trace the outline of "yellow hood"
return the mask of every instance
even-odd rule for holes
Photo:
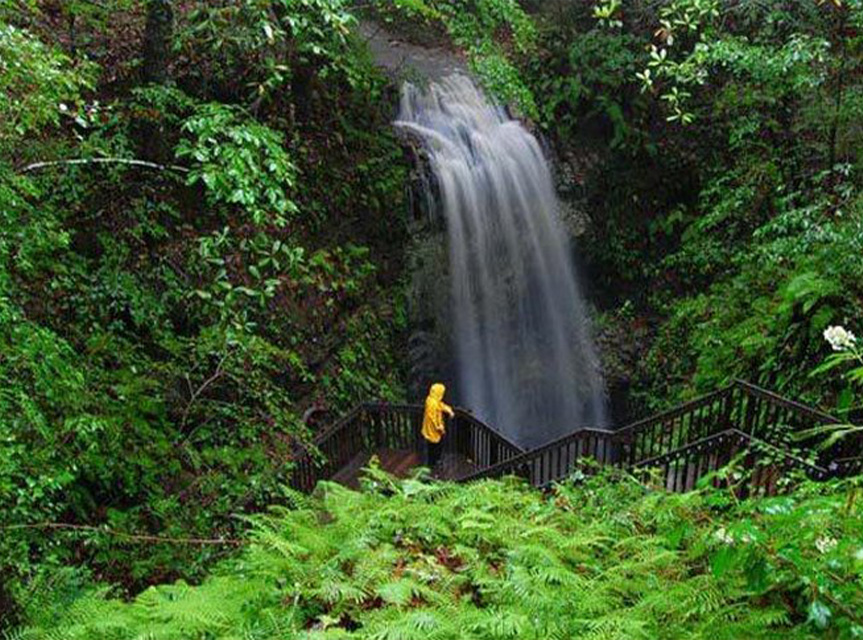
[[[452,417],[454,414],[452,408],[447,405],[442,401],[445,391],[445,386],[440,383],[436,383],[431,386],[425,404],[424,417],[422,427],[422,434],[425,439],[433,443],[439,443],[445,432],[445,427],[442,413],[446,413]]]

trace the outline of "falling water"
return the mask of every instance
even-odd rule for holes
[[[535,137],[482,94],[468,77],[455,75],[433,84],[425,91],[407,83],[403,92],[398,127],[411,131],[423,142],[436,178],[440,203],[447,223],[458,378],[458,401],[524,446],[535,447],[581,426],[605,425],[603,385],[565,230],[561,224],[549,166]]]

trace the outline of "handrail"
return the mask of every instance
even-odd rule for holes
[[[345,416],[321,431],[310,443],[324,456],[322,460],[305,446],[295,460],[291,484],[298,489],[310,492],[319,480],[329,479],[356,456],[365,453],[372,453],[381,448],[399,449],[419,452],[423,450],[420,431],[423,409],[422,405],[382,402],[368,402],[356,406]],[[477,418],[467,410],[455,408],[449,437],[444,440],[445,451],[459,455],[469,464],[487,467],[522,453],[523,449],[502,434]]]
[[[365,406],[365,404],[360,404],[353,407],[348,413],[337,420],[333,423],[327,426],[312,439],[312,444],[318,445],[324,442],[336,432],[342,429],[348,423],[357,416],[357,415]]]
[[[739,380],[720,389],[673,408],[634,422],[616,431],[597,429],[580,429],[540,447],[488,468],[479,470],[459,479],[464,482],[514,473],[527,476],[534,485],[546,485],[556,472],[561,478],[571,472],[584,457],[592,457],[604,464],[626,467],[641,467],[680,459],[731,438],[744,439],[747,444],[768,447],[789,463],[804,465],[809,475],[825,478],[829,473],[824,464],[809,464],[787,449],[769,442],[759,435],[767,435],[774,423],[785,421],[799,422],[801,418],[808,422],[837,422],[833,417]],[[584,456],[573,456],[571,451],[574,444],[587,438],[594,438],[593,448]],[[852,464],[843,466],[851,470]]]
[[[527,451],[520,455],[492,466],[459,478],[458,482],[467,482],[484,478],[500,477],[506,474],[507,470],[513,470],[535,461],[547,453],[559,451],[572,444],[592,435],[599,440],[611,441],[617,433],[609,430],[584,428],[578,430],[540,447]]]
[[[509,446],[520,452],[524,452],[525,449],[511,440],[504,434],[492,426],[476,417],[470,410],[459,407],[454,407],[454,412],[456,417],[460,417],[468,420],[474,423],[478,426],[491,432],[498,438],[499,438]]]
[[[637,431],[649,425],[686,414],[689,411],[709,405],[714,400],[727,395],[732,389],[734,385],[728,385],[718,390],[708,393],[670,409],[657,413],[624,426],[619,429],[615,430],[615,433],[622,434],[632,431]]]
[[[656,467],[661,465],[668,461],[670,457],[693,450],[698,450],[715,441],[735,434],[739,434],[750,437],[735,429],[726,429],[715,433],[690,443],[687,445],[670,452],[665,453],[640,461],[632,466],[637,467]]]
[[[524,449],[512,441],[504,434],[497,429],[477,418],[470,410],[457,406],[452,408],[456,417],[464,418],[474,423],[478,426],[491,432],[511,447],[520,451],[524,451]],[[424,406],[419,404],[403,403],[392,403],[385,401],[379,401],[375,402],[365,402],[353,409],[352,414],[361,408],[370,409],[385,408],[397,410],[408,411],[420,413],[424,411]]]
[[[763,398],[771,402],[785,406],[797,412],[808,416],[823,422],[837,424],[842,422],[838,418],[798,402],[782,396],[758,386],[743,380],[734,379],[733,386],[743,389],[746,393]]]
[[[751,436],[735,428],[731,428],[714,434],[671,452],[638,463],[635,467],[657,467],[666,463],[674,457],[706,446],[720,437],[734,436],[747,442],[752,445],[771,450],[790,462],[820,478],[829,475],[828,470],[821,467],[767,442]]]
[[[822,424],[841,423],[837,418],[744,381],[736,379],[724,387],[675,407],[629,424],[615,431],[596,428],[581,428],[528,452],[464,408],[456,408],[450,432],[444,442],[445,451],[459,454],[476,469],[457,479],[464,482],[514,473],[527,476],[534,485],[543,486],[570,473],[587,457],[602,464],[630,468],[664,464],[671,489],[691,487],[693,479],[725,457],[727,447],[753,446],[766,447],[779,454],[784,464],[802,468],[815,477],[846,474],[863,465],[863,439],[838,443],[819,455],[815,465],[798,458],[781,438],[788,428],[794,431]],[[320,464],[307,449],[298,459],[294,473],[294,486],[310,491],[318,480],[329,477],[357,454],[384,448],[422,449],[420,428],[423,412],[421,405],[372,402],[359,405],[315,437],[313,443],[326,458]]]

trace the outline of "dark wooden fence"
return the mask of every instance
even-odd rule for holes
[[[851,474],[863,469],[863,437],[846,439],[823,451],[817,446],[823,437],[800,441],[794,438],[795,433],[821,425],[838,423],[837,419],[742,381],[737,381],[723,389],[617,430],[582,429],[543,446],[465,477],[465,481],[512,475],[522,476],[535,486],[546,486],[569,475],[587,463],[634,469],[651,468],[659,470],[659,481],[670,491],[692,490],[701,478],[720,469],[737,456],[741,456],[741,466],[752,471],[747,490],[776,492],[778,479],[793,469],[818,479]]]
[[[776,492],[778,479],[793,469],[818,479],[863,472],[863,434],[844,439],[823,451],[818,445],[824,437],[797,440],[793,434],[821,425],[838,424],[838,419],[743,381],[737,381],[723,389],[616,430],[585,428],[527,452],[464,410],[457,409],[444,440],[444,451],[461,455],[478,470],[458,479],[465,481],[514,475],[523,477],[536,486],[546,486],[588,465],[608,465],[631,469],[659,469],[659,481],[670,491],[692,490],[700,479],[724,467],[732,459],[739,456],[744,467],[752,471],[748,490]],[[320,434],[314,442],[317,452],[303,452],[297,457],[292,484],[295,488],[309,492],[320,479],[328,479],[360,453],[389,449],[421,450],[422,407],[415,405],[365,404]]]
[[[423,446],[421,431],[423,407],[418,405],[403,405],[384,403],[370,403],[359,406],[342,419],[323,431],[315,438],[313,450],[297,452],[291,485],[296,489],[310,493],[319,480],[328,479],[359,455],[376,452],[384,449],[422,452]],[[455,408],[455,416],[448,424],[446,437],[443,441],[443,452],[459,455],[474,468],[486,468],[521,454],[525,451],[465,410]]]

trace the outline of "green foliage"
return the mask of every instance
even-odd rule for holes
[[[344,57],[348,42],[349,28],[354,22],[354,18],[347,8],[347,3],[342,0],[294,0],[281,2],[288,15],[287,22],[290,27],[291,35],[297,42],[299,51],[305,55],[326,57],[334,62]]]
[[[837,401],[837,414],[844,417],[849,416],[861,408],[859,397],[860,388],[863,387],[863,356],[856,335],[839,325],[826,328],[823,334],[833,351],[824,361],[809,374],[813,376],[820,376],[840,370],[846,385],[839,394]],[[806,436],[829,434],[822,448],[827,449],[834,443],[856,433],[863,431],[863,427],[850,424],[841,424],[815,428],[801,434],[801,438]]]
[[[200,78],[203,83],[218,83],[244,95],[250,103],[259,104],[266,102],[278,104],[292,85],[305,82],[307,76],[313,75],[333,81],[342,79],[357,87],[364,82],[365,70],[352,45],[350,30],[355,21],[345,0],[243,0],[239,2],[214,4],[209,2],[196,2],[186,21],[181,25],[178,47],[188,61],[203,68],[191,68],[190,73]]]
[[[721,196],[707,216],[693,223],[683,236],[683,249],[666,260],[669,268],[686,275],[691,286],[713,281],[707,290],[683,300],[668,301],[672,316],[651,353],[651,366],[665,373],[689,369],[696,371],[692,381],[698,389],[710,388],[734,376],[756,378],[777,388],[802,384],[821,355],[821,334],[828,325],[858,316],[861,311],[856,293],[863,272],[854,256],[860,251],[861,215],[859,197],[847,190],[840,217],[829,217],[837,204],[836,195],[826,195],[814,204],[795,207],[799,194],[784,197],[772,178],[765,179],[765,184],[731,190],[724,184],[712,192]],[[773,217],[758,213],[747,219],[740,216],[741,208],[770,190],[776,194]],[[698,353],[695,363],[681,362],[679,358]],[[835,181],[834,189],[842,191],[841,182]],[[745,249],[737,245],[747,237]]]
[[[154,638],[272,638],[603,638],[766,638],[855,637],[860,631],[863,512],[859,503],[846,501],[848,485],[804,485],[791,495],[738,502],[715,490],[683,495],[648,492],[630,477],[600,477],[565,483],[546,495],[512,479],[461,486],[394,480],[372,467],[361,494],[331,483],[320,484],[314,497],[292,496],[293,509],[273,508],[269,516],[255,518],[249,548],[241,557],[224,565],[197,588],[181,583],[149,589],[129,604],[106,598],[105,590],[64,589],[78,595],[70,601],[56,585],[35,599],[40,605],[28,611],[31,626],[18,632],[18,638],[133,638],[145,634]]]
[[[610,34],[603,30],[593,30],[574,40],[553,32],[545,35],[549,52],[531,61],[531,73],[537,94],[544,96],[540,104],[542,125],[564,139],[572,136],[583,122],[606,117],[614,127],[611,146],[635,146],[637,131],[624,115],[625,105],[622,92],[626,87],[630,75],[635,72],[637,41],[629,35]]]
[[[244,116],[239,110],[220,104],[210,104],[202,107],[182,125],[182,130],[190,135],[191,139],[184,139],[176,149],[177,158],[193,160],[194,164],[189,174],[188,184],[204,183],[211,203],[237,205],[250,216],[252,222],[258,225],[271,224],[284,226],[289,218],[299,211],[289,195],[297,180],[296,169],[284,147],[283,135]]]
[[[597,2],[588,7],[561,5],[539,14],[541,53],[528,69],[545,127],[564,158],[574,158],[581,174],[570,190],[582,194],[593,224],[584,248],[608,306],[632,305],[635,312],[614,322],[620,335],[642,335],[626,380],[639,414],[712,389],[734,377],[750,379],[825,406],[847,407],[847,392],[841,382],[807,374],[823,357],[822,331],[830,324],[843,324],[861,314],[859,133],[861,48],[857,25],[861,17],[859,3],[718,3],[713,0],[676,0],[662,3]]]
[[[401,392],[400,380],[404,379],[403,364],[397,356],[398,348],[389,344],[392,329],[403,331],[407,329],[406,316],[402,311],[407,304],[402,300],[397,300],[398,304],[392,309],[381,310],[367,309],[350,320],[345,329],[348,335],[357,336],[356,340],[342,347],[336,355],[334,368],[319,377],[321,388],[327,395],[338,399],[340,406],[347,408],[359,402],[375,399],[394,401],[399,399]]]
[[[144,15],[141,2],[69,3],[0,3],[0,19],[28,27],[0,25],[0,301],[0,520],[5,528],[0,536],[0,625],[33,594],[25,587],[61,566],[85,566],[87,575],[137,592],[155,580],[194,579],[227,550],[217,545],[142,544],[140,536],[229,538],[247,526],[233,515],[282,499],[294,448],[312,438],[300,417],[312,403],[337,414],[364,394],[403,399],[402,368],[394,354],[401,340],[399,239],[406,168],[388,124],[388,105],[380,101],[384,84],[347,31],[354,19],[341,1],[175,4],[177,36],[166,86],[138,86],[136,74]],[[325,90],[334,105],[324,112],[308,107]],[[181,167],[169,166],[172,149]]]
[[[471,68],[487,91],[498,100],[519,110],[522,116],[535,120],[539,115],[535,98],[519,66],[535,51],[537,37],[535,23],[516,0],[386,0],[379,0],[373,6],[383,12],[393,9],[411,19],[427,23],[442,23],[454,44],[467,55]]]
[[[526,53],[532,50],[535,39],[535,29],[531,20],[514,0],[455,0],[435,3],[435,7],[440,13],[455,43],[466,50],[470,58],[472,68],[486,88],[500,100],[518,107],[526,117],[533,118],[537,117],[537,108],[532,94],[525,84],[518,70],[511,60],[513,56]],[[500,43],[498,37],[502,29],[507,29],[510,42]]]
[[[522,81],[519,71],[504,55],[489,48],[485,52],[475,51],[471,59],[471,67],[480,80],[484,88],[498,100],[506,104],[517,106],[523,116],[533,118],[538,117],[537,108],[534,102],[532,94]]]
[[[656,33],[660,45],[650,44],[648,67],[636,76],[642,83],[643,90],[653,90],[657,81],[666,83],[665,91],[661,95],[671,113],[666,119],[670,122],[678,121],[684,124],[690,124],[694,118],[693,114],[685,110],[686,104],[691,95],[691,87],[705,84],[707,72],[705,68],[709,49],[705,41],[709,36],[709,29],[713,21],[720,17],[720,0],[672,0],[659,9],[659,28]],[[683,52],[677,57],[668,54],[682,48]]]
[[[602,27],[620,28],[624,26],[620,14],[622,7],[621,0],[597,0],[593,10],[593,15]]]
[[[59,51],[46,45],[26,31],[0,20],[0,94],[3,98],[0,108],[0,142],[7,144],[13,136],[22,136],[49,125],[57,125],[61,119],[79,99],[82,91],[92,86],[94,69],[88,65],[73,66],[70,59]]]

